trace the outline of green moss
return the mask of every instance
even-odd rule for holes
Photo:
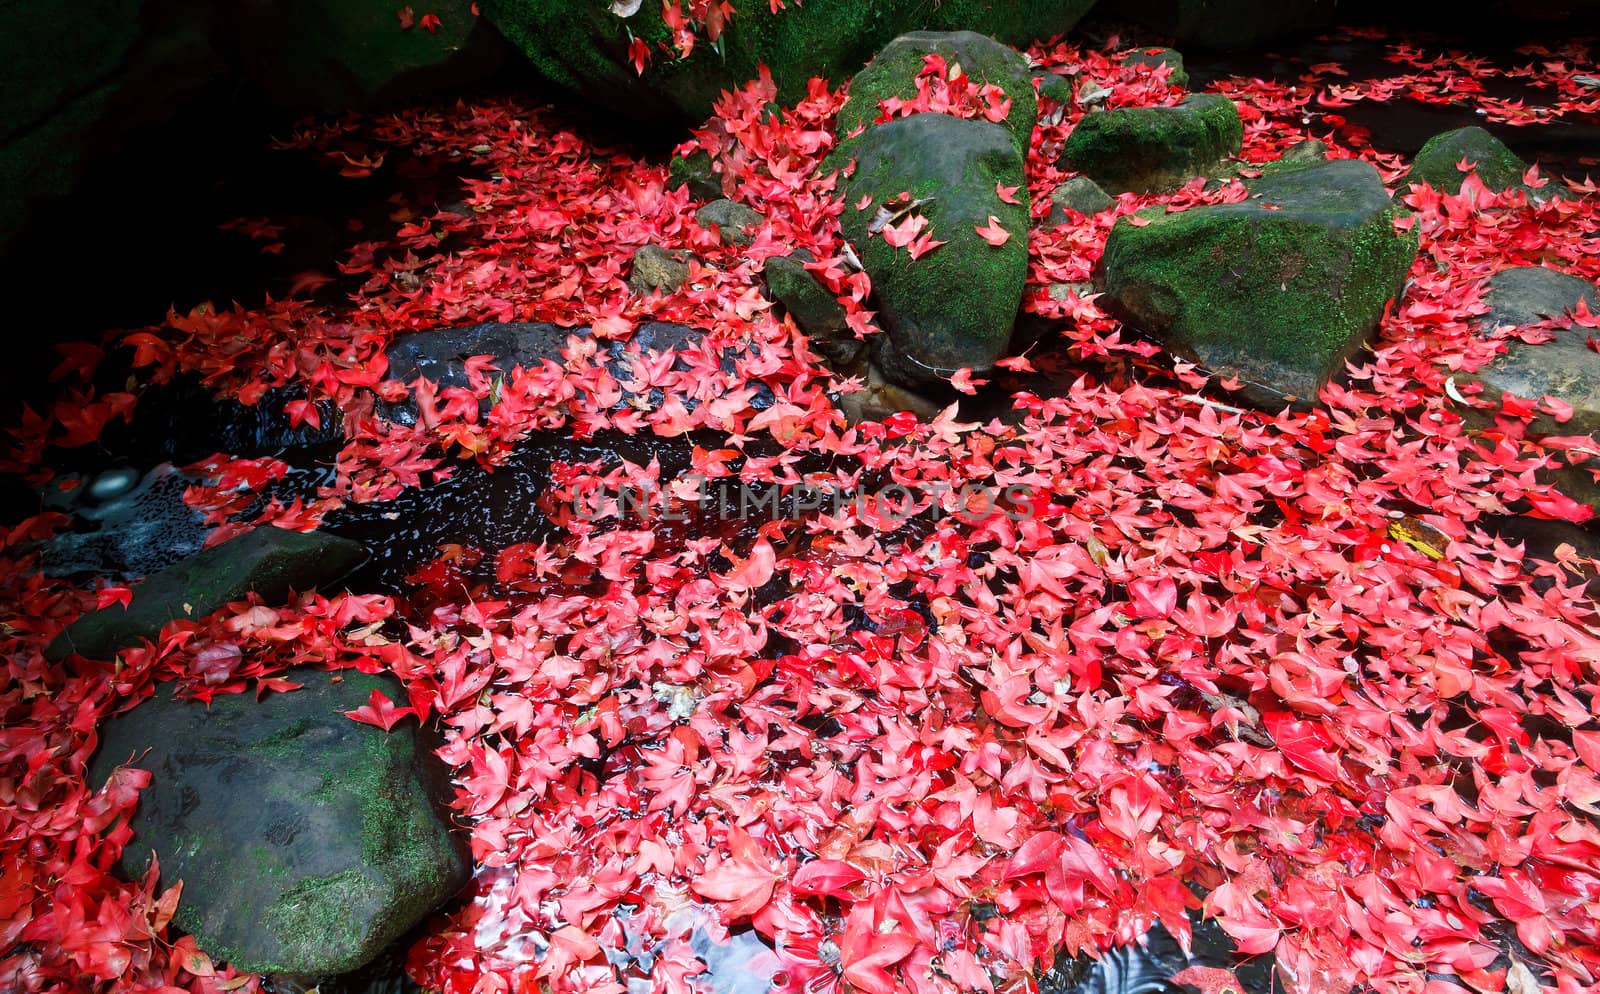
[[[921,114],[876,126],[849,144],[858,165],[848,184],[842,226],[871,278],[890,341],[879,350],[878,361],[885,374],[903,383],[927,382],[963,366],[983,370],[1004,354],[1020,300],[1026,269],[1027,202],[1008,204],[998,199],[997,184],[1026,188],[1021,159],[1005,130],[988,122],[963,120],[940,114]],[[925,203],[918,209],[929,220],[925,230],[946,244],[913,261],[908,248],[896,248],[867,230],[880,205],[890,204],[903,190]],[[992,215],[1012,236],[1003,246],[991,246],[976,231]],[[854,206],[866,194],[873,199],[864,210]]]
[[[1020,154],[1025,157],[1037,118],[1037,96],[1027,62],[1018,52],[981,34],[962,32],[914,32],[894,39],[851,81],[849,98],[837,114],[836,131],[843,137],[866,127],[879,116],[881,102],[892,98],[909,99],[916,95],[916,80],[929,54],[938,54],[949,65],[959,65],[964,74],[979,85],[990,84],[1000,87],[1012,101],[1004,124]]]
[[[981,30],[1005,43],[1016,45],[1069,30],[1092,4],[1092,0],[941,0],[937,2],[899,3],[888,0],[806,0],[773,14],[767,0],[731,0],[735,11],[727,30],[715,45],[700,37],[690,58],[678,61],[660,47],[671,41],[658,4],[646,3],[626,20],[611,14],[606,3],[590,0],[482,0],[482,12],[553,81],[636,118],[670,111],[696,121],[706,118],[720,93],[756,77],[758,64],[769,67],[782,103],[792,103],[804,97],[807,81],[816,75],[839,83],[859,70],[880,47],[899,35],[916,30]],[[655,53],[642,80],[627,60],[630,36],[643,39]]]
[[[1217,166],[1221,160],[1241,150],[1243,125],[1231,100],[1217,94],[1198,94],[1173,107],[1128,108],[1089,114],[1069,134],[1060,165],[1088,176],[1110,193],[1169,191]]]
[[[1411,183],[1425,183],[1445,193],[1459,194],[1465,175],[1457,166],[1464,160],[1472,166],[1485,186],[1494,191],[1522,186],[1523,176],[1528,166],[1498,139],[1482,128],[1474,126],[1442,133],[1429,139],[1417,154],[1407,178]]]
[[[1120,221],[1108,240],[1102,264],[1108,302],[1124,319],[1164,338],[1212,369],[1232,371],[1277,393],[1309,400],[1364,342],[1415,259],[1418,243],[1415,232],[1396,232],[1393,221],[1405,211],[1389,201],[1374,169],[1364,164],[1347,160],[1264,176],[1256,188],[1260,196],[1241,203],[1198,208],[1150,218],[1143,228]]]

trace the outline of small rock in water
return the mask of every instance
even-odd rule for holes
[[[1281,159],[1286,162],[1320,162],[1326,160],[1329,149],[1325,142],[1315,139],[1307,139],[1287,148],[1283,153]]]
[[[748,246],[754,242],[753,230],[757,229],[766,221],[761,214],[747,206],[731,200],[724,199],[714,201],[700,208],[695,214],[696,221],[704,228],[717,231],[724,245]]]
[[[814,261],[809,252],[802,250],[785,257],[774,257],[767,260],[763,272],[770,296],[784,307],[796,324],[811,340],[811,346],[838,368],[846,368],[856,364],[867,344],[856,336],[847,323],[845,309],[805,265]]]
[[[709,154],[701,149],[689,155],[673,157],[668,167],[668,189],[687,187],[691,195],[700,199],[711,200],[722,196],[721,186],[714,169],[714,165]]]
[[[1154,68],[1164,65],[1169,68],[1168,85],[1187,89],[1190,78],[1185,70],[1183,56],[1175,50],[1166,48],[1153,47],[1137,49],[1124,58],[1124,65],[1142,66]]]
[[[1080,176],[1071,178],[1061,183],[1051,195],[1052,209],[1046,223],[1050,225],[1059,225],[1070,221],[1069,211],[1084,216],[1090,216],[1115,205],[1116,201],[1088,177]]]

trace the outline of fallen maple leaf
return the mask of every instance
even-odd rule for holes
[[[992,246],[998,247],[1006,244],[1010,237],[1010,233],[1003,228],[996,216],[990,214],[987,225],[981,226],[974,226],[974,230]]]

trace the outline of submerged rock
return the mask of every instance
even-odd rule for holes
[[[46,648],[45,656],[54,662],[74,653],[92,659],[109,659],[118,651],[155,637],[166,624],[177,619],[198,619],[253,592],[269,603],[282,602],[292,590],[307,590],[339,578],[363,562],[367,552],[356,543],[320,532],[303,533],[265,526],[201,552],[145,579],[134,588],[131,602],[125,607],[115,604],[83,616],[58,635]]]
[[[839,109],[835,128],[841,140],[866,128],[879,116],[879,103],[890,98],[909,100],[917,94],[916,81],[929,55],[941,56],[950,70],[958,65],[962,74],[978,85],[991,84],[1000,88],[1011,101],[1009,112],[1003,122],[1020,154],[1025,157],[1037,118],[1037,99],[1028,62],[1019,52],[985,35],[969,31],[941,32],[923,31],[903,35],[888,43],[850,83],[848,101]]]
[[[871,279],[887,334],[878,343],[877,360],[890,379],[911,386],[936,381],[964,366],[983,371],[1004,355],[1020,303],[1026,271],[1029,212],[1023,161],[1005,128],[986,122],[926,113],[877,125],[848,143],[845,153],[857,162],[848,182],[842,228]],[[931,238],[946,243],[912,260],[909,247],[895,248],[873,226],[881,211],[921,214]],[[996,246],[976,231],[989,226],[991,216],[1010,237]],[[1018,188],[1015,205],[1002,201],[996,189],[999,185]],[[902,204],[900,195],[909,192],[912,201]]]
[[[1529,167],[1500,140],[1481,127],[1472,126],[1438,134],[1429,139],[1417,153],[1406,179],[1410,183],[1426,183],[1444,193],[1459,194],[1465,175],[1458,166],[1465,160],[1489,190],[1499,192],[1513,188],[1527,189],[1537,200],[1556,195],[1556,187],[1548,185],[1535,191],[1525,186],[1523,178]]]
[[[412,718],[387,731],[351,720],[344,713],[365,706],[374,691],[403,706],[406,690],[392,677],[303,670],[286,675],[303,689],[257,699],[251,694],[220,694],[209,703],[174,698],[170,684],[149,701],[106,723],[89,776],[97,787],[122,763],[151,772],[130,825],[135,836],[123,851],[122,868],[136,880],[147,870],[152,852],[159,857],[162,888],[183,880],[184,890],[174,919],[210,956],[249,972],[319,976],[360,968],[467,883],[470,866],[464,847],[444,813],[449,776]]]
[[[127,466],[108,470],[64,495],[54,485],[45,490],[45,504],[77,517],[79,528],[57,534],[40,544],[40,565],[47,574],[62,576],[86,573],[128,579],[152,574],[200,551],[211,530],[202,514],[183,501],[184,491],[198,480],[169,464],[161,464],[142,476]]]
[[[1406,212],[1390,200],[1375,168],[1356,159],[1278,167],[1250,183],[1248,200],[1150,216],[1142,228],[1120,219],[1109,237],[1099,273],[1107,306],[1122,319],[1164,340],[1174,350],[1219,373],[1236,374],[1253,386],[1254,401],[1271,404],[1280,396],[1309,402],[1375,329],[1385,305],[1399,290],[1419,247],[1415,231],[1397,231],[1393,222]]]
[[[1086,115],[1068,136],[1060,161],[1061,167],[1082,173],[1111,193],[1136,192],[1170,192],[1195,176],[1203,175],[1241,150],[1243,127],[1236,108],[1230,99],[1214,93],[1189,96],[1176,106],[1117,109]]]

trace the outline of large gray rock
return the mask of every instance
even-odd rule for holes
[[[1068,222],[1071,218],[1069,213],[1087,216],[1092,215],[1115,205],[1116,201],[1102,190],[1094,181],[1085,176],[1078,176],[1064,180],[1051,194],[1051,211],[1046,221],[1047,225],[1059,225]]]
[[[1224,159],[1241,151],[1243,128],[1234,102],[1218,94],[1195,94],[1175,106],[1126,108],[1088,114],[1076,125],[1065,143],[1060,161],[1061,167],[1083,173],[1110,193],[1173,191],[1190,179],[1216,169]]]
[[[1240,376],[1251,388],[1246,396],[1258,403],[1277,404],[1285,397],[1308,403],[1364,344],[1380,319],[1385,305],[1399,290],[1419,247],[1415,231],[1398,232],[1393,224],[1405,209],[1392,203],[1375,168],[1356,159],[1304,165],[1282,164],[1250,183],[1246,201],[1149,216],[1142,227],[1122,218],[1109,236],[1099,276],[1106,306],[1123,320],[1164,340],[1173,350],[1213,370]]]
[[[146,871],[153,851],[159,858],[162,887],[185,884],[174,919],[210,956],[245,971],[318,977],[360,968],[466,884],[471,866],[442,806],[450,791],[447,773],[410,717],[387,733],[343,714],[368,704],[374,690],[403,707],[407,697],[396,679],[350,672],[294,671],[287,676],[304,688],[256,700],[253,694],[219,694],[210,704],[174,698],[169,684],[153,698],[105,724],[89,780],[98,787],[119,764],[149,770],[152,781],[141,793],[121,865],[135,880]]]
[[[1484,386],[1479,398],[1497,409],[1504,394],[1532,400],[1549,394],[1573,406],[1573,418],[1563,424],[1540,412],[1529,425],[1532,431],[1554,434],[1584,434],[1600,431],[1600,355],[1587,347],[1588,332],[1583,328],[1554,329],[1555,339],[1535,345],[1514,338],[1506,340],[1506,351],[1474,373],[1457,375],[1458,382],[1479,382]],[[1520,327],[1568,314],[1584,301],[1591,312],[1600,313],[1600,295],[1593,282],[1538,266],[1507,269],[1490,278],[1485,298],[1492,310],[1479,323],[1485,331],[1504,326]]]
[[[149,577],[135,587],[127,608],[114,604],[81,617],[54,639],[46,649],[45,657],[57,661],[72,653],[95,659],[110,659],[116,652],[153,638],[172,620],[201,618],[253,592],[269,603],[282,602],[292,590],[305,591],[342,577],[366,559],[366,552],[359,544],[321,532],[304,533],[264,526],[199,553]]]
[[[857,167],[847,182],[842,228],[871,279],[887,335],[879,338],[877,360],[889,379],[912,387],[936,381],[965,366],[984,371],[1005,354],[1020,302],[1026,272],[1029,211],[1023,161],[1005,128],[988,122],[924,113],[878,125],[847,143],[841,154],[854,158]],[[912,213],[921,213],[932,239],[946,243],[913,260],[908,247],[894,247],[873,227],[881,212],[906,215],[892,222],[904,225]],[[993,245],[977,232],[993,217],[1010,237],[1001,245]],[[1017,187],[1016,204],[1001,201],[997,187]],[[901,194],[910,193],[912,202],[902,203]]]

